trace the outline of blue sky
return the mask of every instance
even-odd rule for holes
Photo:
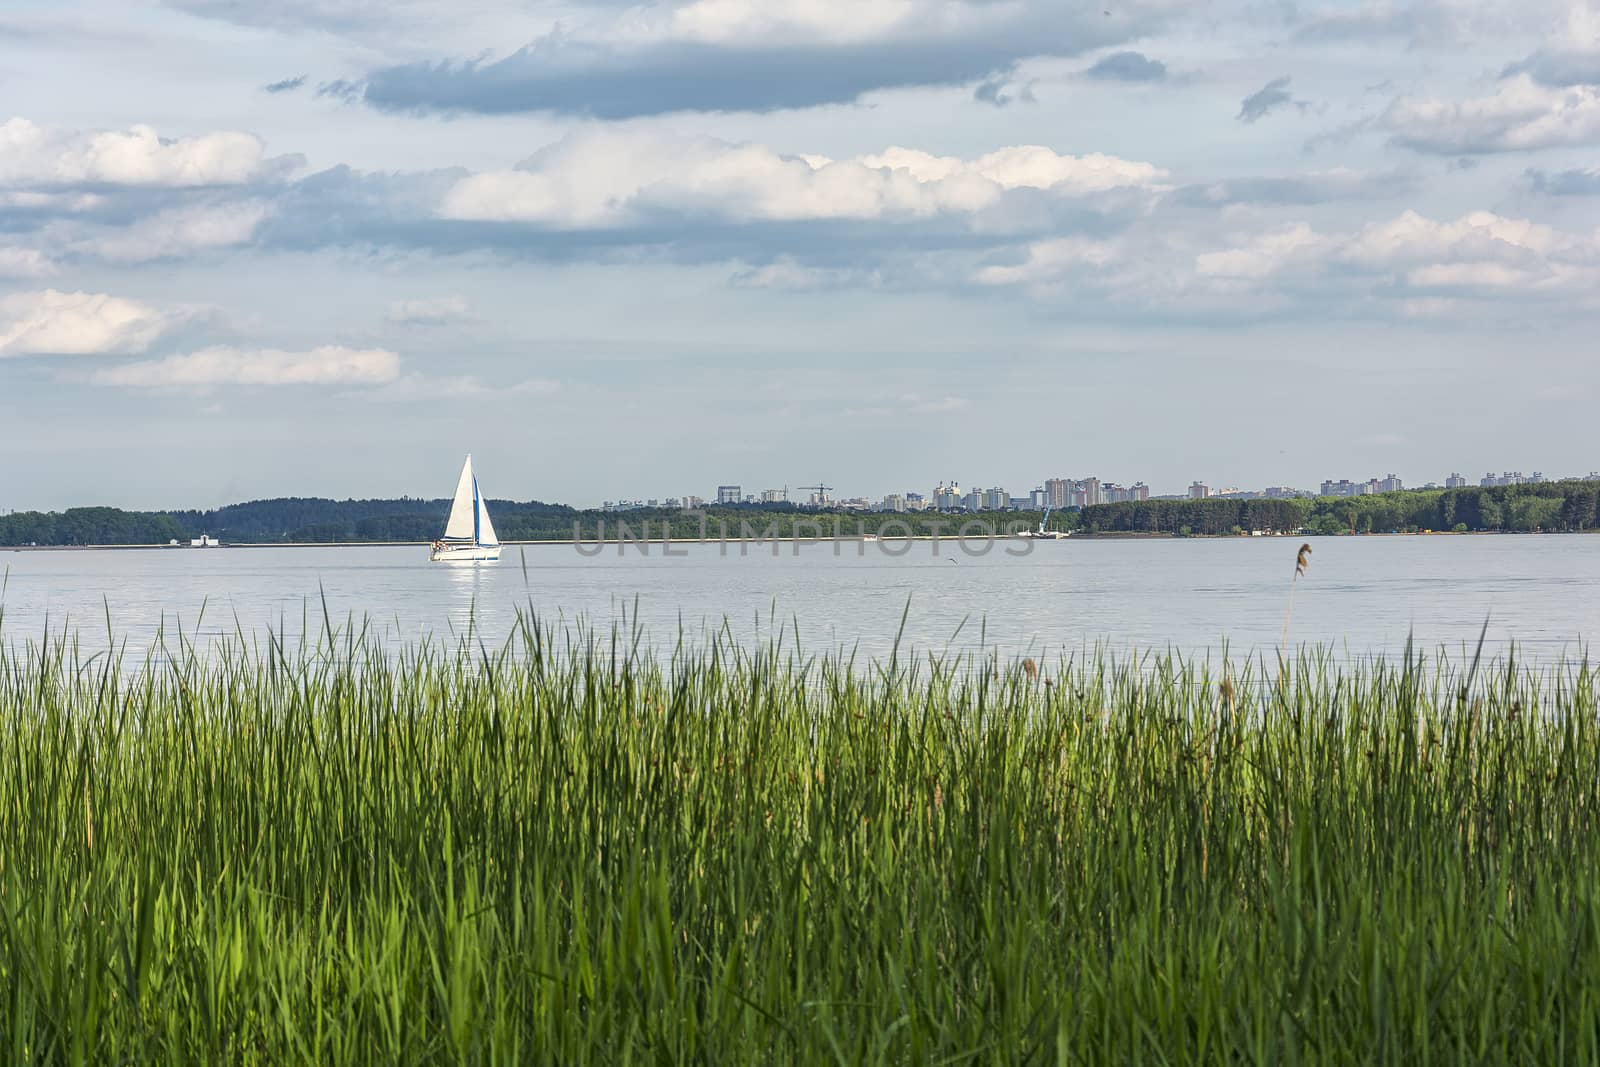
[[[940,478],[1025,490],[1051,476],[1255,486],[1397,472],[1413,482],[1506,468],[1580,474],[1600,465],[1591,413],[1600,381],[1600,12],[1575,2],[1240,3],[1002,0],[697,0],[558,4],[424,0],[131,0],[125,3],[12,0],[0,21],[0,508],[206,505],[270,495],[444,495],[469,448],[492,495],[584,502],[826,482],[854,495],[929,488]]]

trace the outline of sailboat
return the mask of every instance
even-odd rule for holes
[[[497,561],[500,555],[500,545],[475,477],[471,455],[467,454],[456,489],[451,510],[443,537],[433,543],[430,560],[435,561]]]
[[[1065,539],[1070,537],[1070,531],[1051,531],[1047,529],[1047,525],[1051,509],[1046,507],[1037,530],[1022,530],[1016,536],[1028,539]]]

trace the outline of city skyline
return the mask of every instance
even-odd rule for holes
[[[927,492],[911,489],[853,496],[835,489],[825,494],[811,491],[818,487],[771,487],[755,490],[740,484],[720,484],[710,498],[697,495],[604,499],[598,505],[602,510],[776,504],[821,507],[857,507],[893,511],[939,510],[1074,509],[1097,504],[1157,500],[1224,498],[1284,499],[1301,496],[1354,496],[1418,489],[1441,489],[1531,484],[1570,479],[1600,480],[1600,471],[1549,477],[1537,470],[1525,475],[1520,471],[1487,472],[1474,481],[1454,471],[1444,480],[1410,484],[1393,472],[1361,481],[1324,479],[1316,488],[1277,486],[1249,489],[1231,485],[1213,487],[1197,479],[1183,492],[1154,493],[1142,480],[1129,485],[1097,478],[1049,478],[1020,494],[1004,486],[976,483],[963,487],[958,480],[939,481]]]

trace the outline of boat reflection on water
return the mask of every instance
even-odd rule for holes
[[[452,636],[457,638],[475,634],[478,628],[478,607],[481,595],[486,602],[493,600],[492,594],[496,569],[482,567],[476,560],[441,560],[442,566],[438,568],[445,576],[445,583],[449,591],[446,616]]]

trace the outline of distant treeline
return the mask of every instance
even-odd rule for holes
[[[181,524],[169,514],[132,512],[106,507],[71,508],[61,513],[28,512],[0,515],[0,545],[14,546],[35,544],[52,546],[93,545],[162,544],[189,536]]]
[[[231,505],[210,511],[180,511],[168,513],[186,529],[234,542],[263,543],[292,543],[366,541],[418,542],[431,540],[441,535],[452,502],[447,499],[415,499],[333,500],[317,498],[284,498]],[[559,536],[555,531],[570,531],[577,509],[548,503],[489,500],[488,504],[498,535],[504,540],[535,540]]]
[[[1499,487],[1407,491],[1366,496],[1275,500],[1212,499],[1108,504],[1086,508],[1072,517],[1076,529],[1089,533],[1103,532],[1219,535],[1252,531],[1304,531],[1320,534],[1433,531],[1534,531],[1569,532],[1600,528],[1600,482],[1575,480]]]
[[[1196,536],[1303,531],[1322,534],[1434,531],[1577,531],[1600,528],[1600,481],[1565,481],[1505,487],[1410,491],[1349,498],[1157,500],[1100,505],[1050,516],[1049,527],[1059,531]],[[209,511],[134,512],[102,507],[76,508],[59,513],[28,512],[0,516],[0,546],[162,544],[206,534],[233,543],[424,542],[440,535],[451,503],[446,499],[334,500],[315,498],[285,498],[232,505]],[[651,508],[614,514],[538,502],[488,501],[501,541],[527,541],[668,536],[674,539],[856,535],[917,536],[1000,533],[1036,528],[1042,516],[1036,512],[981,513],[977,515],[846,513],[794,507],[713,507],[700,512]]]

